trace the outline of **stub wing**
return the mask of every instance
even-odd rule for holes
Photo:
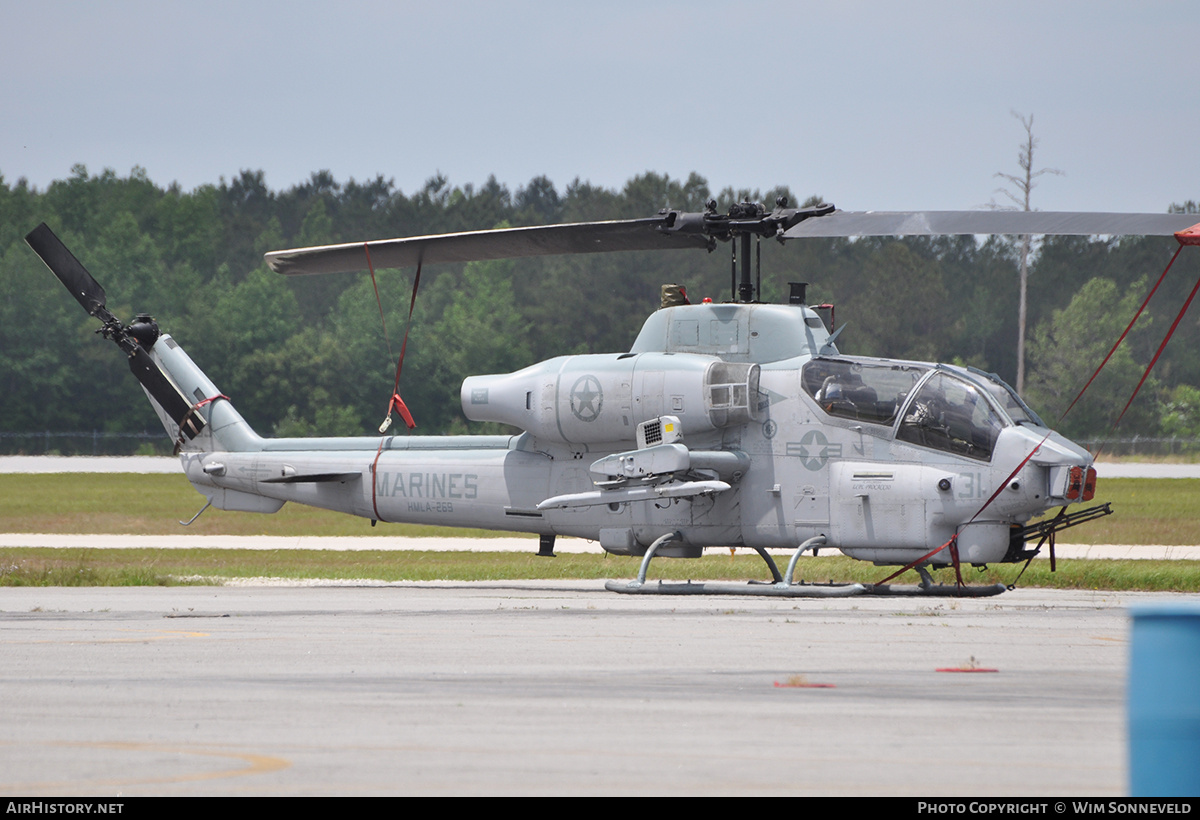
[[[676,498],[686,498],[723,492],[732,486],[722,480],[675,482],[658,485],[633,487],[624,489],[600,490],[552,497],[543,501],[536,506],[539,511],[558,508],[562,509],[575,507],[598,506],[613,503],[621,503]]]

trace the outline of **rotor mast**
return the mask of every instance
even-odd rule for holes
[[[736,302],[751,303],[760,295],[761,270],[757,283],[752,276],[751,253],[751,237],[773,237],[782,243],[787,231],[806,219],[831,213],[836,209],[831,203],[800,209],[788,208],[787,196],[781,196],[776,199],[774,210],[768,212],[762,204],[747,200],[731,206],[727,214],[717,214],[715,200],[709,200],[701,217],[701,225],[693,227],[708,237],[715,247],[715,241],[731,241],[732,267],[731,299]],[[741,258],[739,271],[738,258],[739,251]],[[687,230],[682,223],[678,229]],[[761,263],[761,250],[758,258]]]

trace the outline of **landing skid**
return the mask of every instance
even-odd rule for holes
[[[627,582],[609,581],[604,585],[607,590],[625,594],[656,595],[726,595],[804,598],[844,598],[866,594],[867,588],[860,584],[830,585],[806,584],[770,584],[711,582],[659,582],[650,585],[633,581]]]
[[[866,585],[864,595],[899,597],[963,597],[974,598],[995,596],[1007,591],[1008,587],[1001,583],[984,586],[950,585],[931,585],[927,586],[913,585]]]
[[[801,554],[825,544],[825,536],[818,536],[806,541],[798,547],[790,560],[786,576],[781,575],[773,559],[764,549],[755,548],[770,569],[774,580],[770,583],[762,582],[735,583],[723,582],[662,582],[647,585],[646,574],[651,560],[660,546],[680,538],[677,532],[658,538],[648,549],[640,566],[637,579],[629,582],[608,581],[604,586],[607,590],[623,594],[654,595],[725,595],[794,598],[842,598],[859,596],[900,597],[988,597],[1002,594],[1008,588],[1003,584],[973,587],[935,584],[922,566],[918,568],[922,577],[922,585],[857,584],[816,584],[792,581],[796,564]]]
[[[608,581],[605,585],[606,590],[624,594],[653,595],[721,595],[793,598],[844,598],[862,596],[885,597],[960,597],[975,598],[996,596],[1008,590],[1004,584],[977,586],[934,585],[927,587],[916,585],[812,584],[802,582],[790,584],[707,582],[663,582],[651,583]]]

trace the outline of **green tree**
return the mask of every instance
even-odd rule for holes
[[[1137,294],[1121,296],[1115,283],[1108,279],[1096,278],[1088,282],[1064,309],[1055,311],[1052,318],[1035,328],[1029,351],[1030,377],[1027,386],[1030,404],[1054,427],[1070,437],[1098,437],[1108,433],[1141,377],[1144,367],[1135,361],[1128,345],[1119,347],[1084,396],[1065,418],[1058,421],[1105,356],[1138,306]],[[1122,421],[1128,429],[1154,430],[1154,413],[1148,400],[1154,393],[1154,384],[1149,380],[1137,402]]]
[[[1161,431],[1163,435],[1200,440],[1200,389],[1189,385],[1178,385],[1168,395],[1161,405]]]
[[[178,334],[180,343],[258,431],[270,431],[276,421],[284,417],[293,400],[264,381],[260,365],[262,358],[283,349],[297,329],[298,310],[295,297],[277,275],[260,266],[249,273],[242,282],[234,284],[224,268],[213,281],[196,290],[192,303],[193,312]]]
[[[385,177],[342,183],[325,170],[286,190],[273,191],[259,170],[190,191],[156,185],[140,167],[123,176],[108,168],[94,175],[82,164],[43,191],[0,176],[0,430],[141,430],[158,426],[118,351],[94,337],[95,326],[25,245],[22,237],[41,220],[50,225],[107,289],[110,309],[125,321],[142,311],[153,314],[264,433],[371,433],[384,415],[407,317],[413,272],[380,271],[378,281],[394,352],[388,355],[371,280],[364,274],[286,280],[265,270],[261,253],[282,248],[513,225],[646,217],[666,206],[699,212],[712,197],[724,208],[745,197],[771,208],[778,194],[797,201],[783,184],[766,191],[726,189],[714,198],[704,177],[645,173],[612,190],[575,179],[560,192],[547,177],[537,176],[513,192],[491,176],[483,185],[454,185],[441,173],[407,196]],[[718,243],[715,252],[638,252],[533,258],[465,267],[460,264],[428,266],[423,275],[401,387],[425,434],[463,427],[457,397],[461,379],[472,373],[508,371],[561,354],[626,351],[647,316],[658,307],[661,283],[681,282],[693,298],[730,298],[730,243]],[[851,326],[841,340],[845,352],[962,361],[1013,377],[1017,367],[1011,337],[1017,314],[1015,250],[997,238],[978,246],[968,237],[757,242],[753,257],[762,256],[762,299],[782,300],[788,281],[809,281],[809,300],[836,302],[838,320]],[[1062,310],[1097,275],[1116,284],[1116,294],[1145,293],[1137,279],[1157,275],[1176,247],[1163,238],[1125,238],[1115,242],[1056,237],[1044,243],[1030,277],[1030,327],[1054,329],[1054,309]],[[1185,318],[1155,372],[1167,389],[1200,384],[1200,311]],[[1200,274],[1200,254],[1183,253],[1148,310],[1163,328]],[[1133,361],[1147,361],[1160,339],[1137,328],[1127,343]]]

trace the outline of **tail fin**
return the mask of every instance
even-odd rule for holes
[[[190,404],[187,417],[180,421],[176,419],[162,407],[147,390],[147,394],[167,433],[176,441],[176,452],[199,451],[256,451],[262,449],[262,440],[213,383],[169,334],[162,334],[150,349],[149,358],[171,381]],[[189,435],[190,426],[196,419],[203,423],[197,435]]]

